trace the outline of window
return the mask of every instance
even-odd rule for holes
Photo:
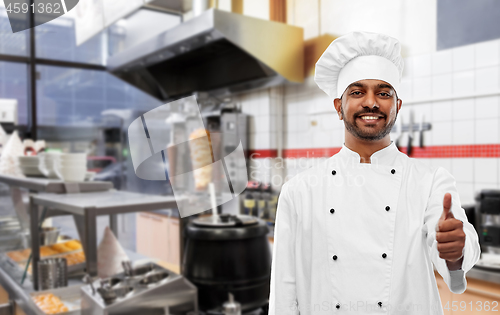
[[[141,91],[118,79],[107,72],[101,71],[39,65],[36,70],[41,74],[37,84],[38,116],[38,124],[46,126],[74,126],[94,124],[99,124],[102,119],[102,111],[109,109],[132,109],[140,111],[146,111],[161,105],[159,101],[147,95]]]
[[[29,47],[28,44],[28,38],[29,30],[23,31],[17,33],[13,33],[3,2],[4,1],[0,1],[0,54],[17,55],[27,56]]]
[[[28,93],[27,80],[27,65],[23,63],[6,62],[0,61],[0,98],[15,99],[18,101],[18,124],[22,125],[26,125],[28,120],[27,118],[28,114],[27,97]]]

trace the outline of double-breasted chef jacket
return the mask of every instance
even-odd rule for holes
[[[477,233],[469,222],[461,205],[453,176],[442,167],[433,168],[400,152],[393,142],[388,146],[372,154],[370,164],[360,163],[360,155],[344,145],[336,155],[297,175],[283,185],[278,204],[274,239],[270,294],[270,315],[309,314],[413,314],[424,315],[443,314],[433,268],[433,264],[453,293],[462,293],[466,287],[465,273],[472,268],[479,258],[480,252]],[[443,210],[443,197],[448,191],[452,196],[452,212],[456,219],[463,221],[463,228],[466,235],[462,268],[456,271],[449,271],[445,260],[439,257],[436,238],[436,227]]]

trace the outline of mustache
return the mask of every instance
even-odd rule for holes
[[[354,116],[355,117],[357,117],[364,114],[374,114],[382,116],[385,118],[388,116],[379,110],[374,110],[366,109],[355,113]]]

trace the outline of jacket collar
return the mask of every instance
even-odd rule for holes
[[[371,162],[370,164],[393,165],[395,162],[397,156],[402,153],[398,149],[393,140],[389,145],[373,153],[370,158]],[[337,156],[349,164],[360,164],[360,155],[356,152],[346,147],[344,142],[342,147]]]

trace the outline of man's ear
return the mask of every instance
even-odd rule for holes
[[[397,101],[397,112],[398,114],[402,105],[402,101],[403,100],[399,99]]]
[[[337,98],[335,99],[334,100],[334,106],[337,113],[339,117],[339,120],[342,120],[343,118],[341,112],[341,107],[342,103],[341,99]]]

